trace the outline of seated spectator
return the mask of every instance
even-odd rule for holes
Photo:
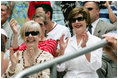
[[[46,16],[44,14],[37,12],[39,13],[35,13],[32,18],[32,20],[33,20],[39,23],[41,27],[42,31],[41,41],[40,39],[39,44],[38,48],[39,47],[41,49],[51,53],[55,58],[56,54],[57,42],[55,40],[51,39],[47,39],[45,33],[47,22]],[[25,45],[22,44],[19,49],[20,50],[22,50],[22,45],[24,48]],[[25,48],[26,48],[27,47],[25,47]]]
[[[85,2],[84,3],[84,7],[85,7],[89,10],[91,21],[92,29],[91,27],[92,31],[92,34],[97,36],[101,38],[102,38],[102,35],[106,33],[110,32],[114,30],[116,30],[116,26],[112,24],[99,19],[99,11],[100,11],[98,3],[94,1],[87,1]]]
[[[50,53],[39,49],[38,46],[39,38],[41,37],[41,33],[42,34],[40,25],[36,22],[31,20],[31,21],[26,22],[21,28],[20,32],[21,36],[27,47],[25,50],[18,52],[17,52],[14,54],[13,48],[10,48],[10,61],[11,61],[7,70],[4,74],[3,77],[7,78],[10,77],[15,74],[25,69],[34,65],[42,63],[53,59],[53,57]],[[42,71],[32,75],[28,76],[30,78],[49,78],[50,74],[50,73],[49,69],[46,69]]]
[[[47,20],[45,14],[43,14],[38,12],[36,13],[32,16],[32,20],[33,20],[39,23],[41,27],[42,31],[41,41],[42,40],[46,40],[46,30]]]
[[[101,39],[97,37],[92,35],[88,32],[87,32],[86,28],[90,25],[91,21],[90,23],[90,15],[87,9],[82,7],[78,8],[74,8],[69,14],[69,17],[68,17],[70,25],[71,25],[75,32],[75,35],[74,36],[70,38],[68,42],[64,43],[63,40],[60,40],[60,44],[62,41],[62,45],[64,49],[65,48],[64,50],[63,48],[61,52],[62,56],[64,53],[64,55],[74,53],[83,48],[94,44],[101,40]],[[102,63],[102,48],[95,50],[87,53],[76,58],[70,60],[64,63],[58,65],[57,68],[58,71],[64,71],[65,69],[66,73],[66,75],[65,73],[64,78],[97,78],[98,76],[96,72],[97,69],[101,67]]]
[[[41,27],[42,33],[41,37],[39,41],[38,47],[42,50],[46,51],[50,53],[55,57],[56,53],[57,43],[55,40],[51,39],[46,39],[45,34],[45,27],[47,23],[46,16],[43,14],[39,13],[35,13],[32,18],[33,20],[39,23]],[[18,39],[17,38],[17,34],[18,30],[17,29],[16,30],[17,26],[15,26],[12,24],[17,22],[13,20],[12,22],[11,20],[11,27],[13,31],[14,35],[13,41],[13,45],[14,51],[18,50],[19,49],[21,51],[27,48],[25,44],[26,43],[23,43],[19,46],[17,43]]]
[[[116,26],[112,24],[99,19],[99,11],[100,11],[98,3],[94,1],[87,1],[84,3],[84,7],[85,7],[89,10],[91,21],[92,29],[91,27],[92,33],[92,34],[101,38],[103,38],[102,35],[112,31],[115,30],[116,30],[117,27]],[[100,78],[113,78],[117,76],[117,65],[111,60],[112,59],[107,56],[105,52],[103,52],[102,59],[102,67],[101,68],[97,70],[97,72]],[[90,27],[89,28],[90,30]]]
[[[36,14],[38,12],[42,13],[46,15],[47,22],[48,24],[46,26],[46,30],[47,34],[46,32],[47,38],[47,39],[51,39],[60,40],[61,36],[64,34],[65,34],[64,39],[69,38],[67,37],[71,37],[71,36],[70,32],[68,28],[59,24],[57,24],[57,23],[52,21],[52,15],[53,11],[51,6],[48,4],[43,4],[36,6]],[[58,48],[59,50],[59,45]]]
[[[100,7],[100,14],[99,18],[104,21],[107,22],[111,23],[115,25],[117,28],[117,10],[114,5],[110,4],[113,2],[111,1],[100,1],[100,5],[99,3]],[[116,33],[117,31],[118,30],[114,30],[113,32],[112,30],[112,33]]]

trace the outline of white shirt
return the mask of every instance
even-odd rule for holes
[[[88,60],[87,60],[85,55],[83,55],[73,59],[61,64],[62,65],[58,65],[57,68],[58,71],[62,71],[66,70],[68,72],[63,76],[66,78],[94,78],[98,77],[97,72],[96,74],[96,70],[100,68],[102,64],[102,48],[98,49],[94,51],[91,52],[91,56],[90,61],[89,63]],[[76,51],[82,49],[81,44],[80,43],[77,47],[77,43],[76,36],[75,34],[73,37],[69,39],[67,47],[65,50],[64,54],[68,54],[78,52]],[[99,40],[100,42],[100,38],[96,37],[97,36],[90,35],[89,31],[88,34],[88,40],[86,44],[86,46],[89,46],[98,42]]]
[[[68,36],[70,39],[71,35],[69,29],[65,26],[63,26],[59,24],[58,25],[55,21],[54,23],[54,24],[53,28],[54,27],[47,35],[47,39],[52,39],[59,40],[62,35],[65,34],[65,38],[64,36],[65,40]]]
[[[70,38],[71,37],[70,30],[65,26],[58,24],[55,22],[54,23],[53,29],[49,32],[48,31],[47,38],[48,39],[60,40],[60,37],[64,34],[65,34],[64,39],[65,41],[66,38]],[[60,49],[59,43],[57,46],[57,49]]]
[[[99,19],[95,21],[90,25],[94,26],[92,28],[92,34],[94,34],[94,31],[98,22],[99,22]]]

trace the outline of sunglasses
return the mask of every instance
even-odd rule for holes
[[[93,8],[87,8],[89,12],[90,11],[94,9]]]
[[[35,36],[39,34],[39,31],[32,31],[30,32],[25,32],[25,36],[29,36],[31,34],[33,36]]]
[[[73,23],[77,21],[75,20],[82,21],[85,19],[83,17],[79,17],[75,18],[72,18],[71,21]]]
[[[40,26],[45,26],[43,24],[39,23]]]

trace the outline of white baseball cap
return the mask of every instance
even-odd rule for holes
[[[5,30],[3,29],[1,29],[1,34],[5,35],[8,39],[8,36]]]

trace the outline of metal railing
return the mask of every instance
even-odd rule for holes
[[[56,73],[57,75],[56,71],[57,73],[56,66],[57,64],[62,63],[73,58],[80,56],[94,50],[105,46],[107,45],[107,41],[104,39],[99,42],[93,45],[86,47],[81,50],[78,50],[78,52],[66,55],[61,56],[49,61],[45,62],[41,64],[35,65],[22,71],[12,77],[19,78],[23,78],[32,74],[38,73],[39,72],[45,69],[50,68],[50,77],[52,78],[56,78],[57,77]]]

